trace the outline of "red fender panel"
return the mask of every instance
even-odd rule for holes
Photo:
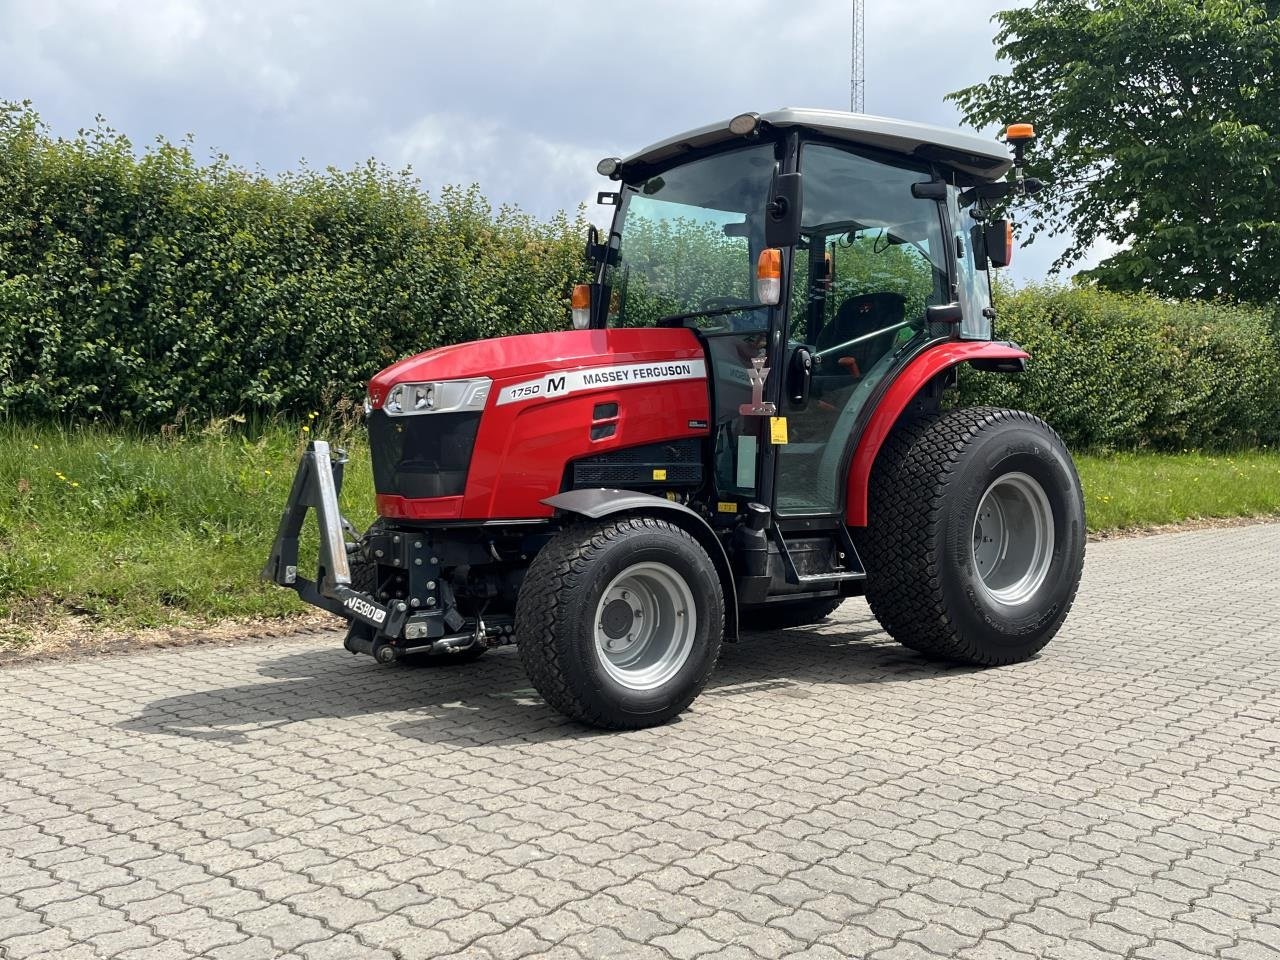
[[[937,374],[960,363],[976,359],[1016,359],[1029,357],[1024,350],[1004,343],[985,341],[952,341],[929,349],[914,359],[892,382],[880,400],[858,442],[851,465],[847,484],[846,521],[849,526],[866,527],[868,520],[868,485],[873,464],[884,441],[915,395]]]

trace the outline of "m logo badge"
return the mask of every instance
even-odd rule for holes
[[[775,403],[764,401],[763,392],[770,368],[764,366],[764,356],[752,358],[752,368],[747,371],[752,391],[752,399],[750,403],[744,403],[739,406],[739,413],[743,416],[773,416],[777,413]]]

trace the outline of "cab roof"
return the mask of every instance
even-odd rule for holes
[[[1002,178],[1013,164],[1007,148],[995,140],[946,128],[883,117],[822,109],[784,108],[759,115],[762,123],[774,128],[799,127],[850,143],[886,150],[939,164],[961,175],[962,181],[990,181]],[[725,120],[661,140],[623,159],[623,167],[663,165],[688,152],[742,139],[729,131],[729,121]]]

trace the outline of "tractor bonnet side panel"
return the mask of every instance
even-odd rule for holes
[[[371,401],[376,391],[382,398],[394,383],[488,375],[494,381],[475,436],[465,486],[458,496],[416,499],[378,494],[380,515],[410,519],[515,519],[549,517],[554,511],[539,501],[562,491],[569,462],[623,448],[709,436],[709,402],[706,361],[701,345],[689,330],[618,329],[528,335],[448,348],[448,377],[439,373],[444,364],[425,363],[433,354],[403,362],[378,375],[370,386]],[[468,357],[464,348],[475,345],[483,358]]]

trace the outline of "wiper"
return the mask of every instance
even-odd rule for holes
[[[749,311],[769,307],[769,304],[759,303],[752,304],[751,303],[724,307],[712,308],[661,317],[655,322],[655,326],[668,327],[673,327],[681,324],[687,320],[704,317],[711,317]]]

